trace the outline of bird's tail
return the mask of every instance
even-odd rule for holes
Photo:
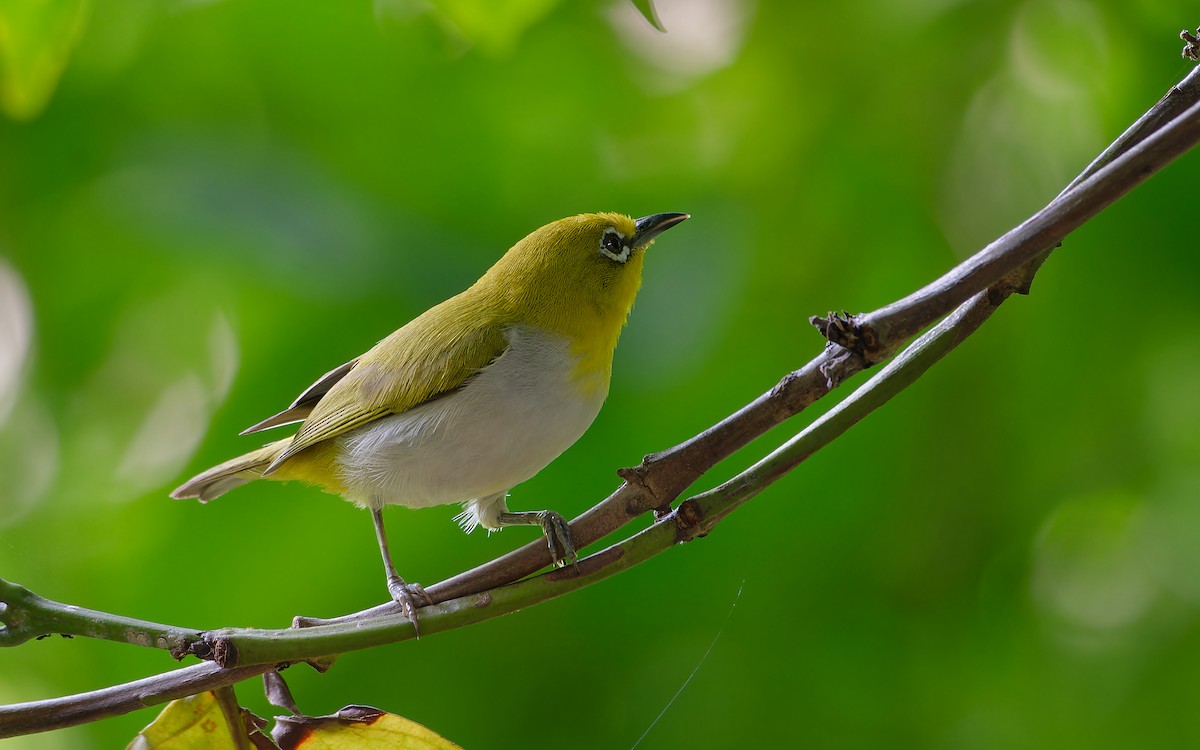
[[[268,444],[261,448],[225,462],[201,473],[186,482],[171,493],[171,497],[177,499],[197,498],[202,502],[207,502],[222,495],[230,490],[261,477],[267,466],[291,444],[291,437]]]

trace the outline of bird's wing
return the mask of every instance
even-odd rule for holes
[[[269,474],[281,464],[301,451],[382,417],[403,412],[457,390],[469,379],[504,353],[508,345],[501,325],[479,328],[427,315],[415,320],[390,336],[357,360],[316,402],[288,448],[274,460],[263,474]]]
[[[317,402],[358,363],[357,358],[328,372],[322,376],[291,403],[288,408],[244,430],[240,434],[245,435],[275,427],[302,421],[310,415]]]

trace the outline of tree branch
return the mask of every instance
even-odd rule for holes
[[[813,320],[832,342],[822,353],[747,406],[677,447],[646,457],[640,466],[618,472],[627,481],[615,492],[572,523],[579,547],[591,544],[651,509],[661,521],[573,566],[520,581],[551,562],[544,544],[534,543],[426,589],[436,604],[421,610],[422,630],[432,633],[489,619],[562,595],[625,570],[681,542],[706,534],[728,515],[908,385],[976,329],[1012,293],[1026,291],[1039,265],[1066,235],[1200,141],[1200,75],[1195,70],[1109,148],[1044,209],[936,281],[904,299],[864,315]],[[66,698],[0,707],[0,736],[57,728],[124,712],[243,680],[289,662],[313,659],[413,637],[411,624],[390,604],[304,629],[231,629],[207,632],[158,625],[49,602],[16,585],[0,586],[5,605],[0,643],[15,646],[39,628],[167,648],[178,654],[181,643],[217,661],[122,685]],[[914,343],[844,401],[759,462],[715,488],[692,497],[671,511],[671,503],[716,463],[812,403],[852,375],[890,356],[915,334],[959,306],[957,310]]]
[[[53,633],[71,636],[79,636],[109,640],[168,650],[179,658],[188,653],[188,644],[198,639],[201,631],[149,622],[56,602],[37,595],[22,586],[0,579],[0,600],[5,606],[0,612],[4,626],[0,630],[0,646],[16,646],[30,639]]]
[[[234,684],[271,670],[273,666],[263,665],[234,669],[224,669],[214,663],[206,662],[128,683],[65,697],[0,707],[0,738],[64,728],[165,703],[172,700]]]

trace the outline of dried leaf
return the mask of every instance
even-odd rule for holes
[[[302,714],[298,709],[288,686],[279,671],[273,670],[263,674],[264,688],[268,702],[277,707],[285,709],[295,716]]]
[[[352,705],[342,709],[334,715],[321,717],[278,717],[274,737],[281,750],[337,750],[341,749],[366,750],[462,750],[459,746],[411,720],[370,707]]]

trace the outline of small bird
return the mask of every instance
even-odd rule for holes
[[[507,490],[535,475],[583,435],[598,413],[609,389],[614,349],[641,283],[645,251],[659,234],[689,218],[685,213],[659,213],[636,220],[613,212],[568,217],[539,228],[512,247],[470,288],[424,312],[362,355],[326,373],[282,411],[243,431],[243,435],[300,421],[297,433],[202,472],[170,493],[173,498],[197,498],[204,503],[254,479],[303,480],[370,510],[385,568],[389,593],[416,626],[415,596],[429,601],[420,586],[406,584],[392,563],[381,511],[387,504],[417,508],[456,503],[464,508],[456,519],[468,533],[478,526],[494,531],[510,525],[540,525],[556,566],[577,558],[568,523],[553,510],[512,512],[507,508]]]

